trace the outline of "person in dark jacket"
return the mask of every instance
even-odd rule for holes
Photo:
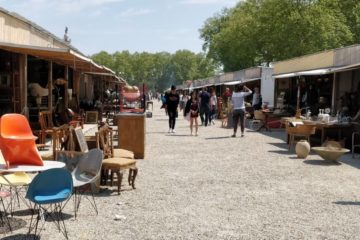
[[[176,119],[178,116],[178,107],[180,99],[179,95],[176,91],[176,87],[173,85],[172,84],[170,93],[166,95],[166,109],[169,116],[169,128],[168,133],[174,133],[176,132],[174,128],[175,128]]]
[[[200,116],[202,124],[203,125],[208,126],[208,123],[210,123],[210,97],[211,97],[205,86],[199,96],[200,98]]]

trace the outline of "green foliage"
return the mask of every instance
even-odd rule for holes
[[[133,85],[137,85],[144,82],[150,89],[155,89],[162,90],[170,87],[171,84],[182,84],[184,80],[203,78],[213,76],[218,65],[212,60],[208,58],[203,53],[196,54],[187,50],[180,50],[173,54],[165,52],[155,53],[150,53],[144,52],[140,53],[136,52],[132,54],[128,51],[116,52],[113,55],[103,51],[92,56],[93,60],[98,63],[109,67],[114,70],[117,74],[126,79],[129,84]]]
[[[224,71],[233,71],[257,65],[268,64],[273,61],[277,61],[329,49],[343,46],[359,42],[360,38],[360,5],[359,0],[248,0],[241,2],[232,9],[228,9],[208,19],[200,31],[200,35],[204,42],[203,47],[209,57],[213,58],[224,66]]]

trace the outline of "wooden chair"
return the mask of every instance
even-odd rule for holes
[[[265,114],[260,110],[256,110],[252,113],[254,114],[254,118],[251,122],[250,124],[250,128],[254,130],[259,130],[264,126],[265,122]],[[256,124],[257,128],[255,129],[254,127]]]
[[[111,187],[113,183],[114,172],[117,176],[118,194],[120,194],[122,180],[124,171],[129,169],[128,181],[129,185],[131,185],[134,190],[135,188],[135,181],[138,171],[136,164],[136,160],[133,159],[133,152],[131,157],[131,152],[124,150],[118,152],[118,156],[114,156],[113,140],[112,142],[113,134],[112,129],[105,124],[96,134],[97,142],[97,148],[103,150],[104,155],[105,159],[103,160],[102,167],[102,174],[101,181],[103,185],[106,185],[110,172]],[[125,153],[128,154],[126,158]]]
[[[53,145],[53,149],[52,153],[42,155],[42,159],[45,160],[52,160],[56,159],[56,153],[59,151],[66,151],[64,150],[71,151],[75,151],[74,130],[74,128],[70,125],[65,124],[59,127],[54,127],[52,137],[53,137],[52,141]]]
[[[50,111],[40,111],[39,114],[40,131],[39,134],[39,143],[41,144],[45,144],[46,136],[50,135],[52,138],[54,125],[53,123],[52,112]]]
[[[286,125],[286,131],[289,136],[289,150],[296,143],[296,139],[294,138],[305,138],[309,143],[310,145],[310,136],[314,134],[315,134],[316,129],[316,125],[312,125],[308,124],[304,125],[302,124],[298,124],[294,127],[290,127],[290,125]]]
[[[71,117],[71,120],[69,124],[73,126],[73,127],[77,127],[79,124],[81,128],[83,128],[84,120],[84,113],[82,109],[80,109],[79,113],[75,113],[72,109],[69,108],[67,109]]]

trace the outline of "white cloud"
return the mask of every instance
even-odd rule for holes
[[[124,1],[122,0],[59,0],[58,3],[60,11],[60,12],[65,13],[75,13],[80,12],[84,10],[101,7],[102,6],[114,3],[118,3]]]
[[[195,5],[202,5],[215,4],[232,5],[233,5],[239,1],[237,0],[182,0],[181,2],[182,4]]]
[[[140,9],[130,8],[120,13],[120,17],[129,17],[133,16],[146,15],[152,12],[152,10],[148,9]]]
[[[41,0],[29,0],[27,1],[18,2],[18,7],[20,7],[37,12],[42,11],[49,11],[50,8],[54,13],[62,14],[79,13],[83,11],[90,11],[90,13],[90,15],[97,14],[99,13],[99,9],[105,6],[125,1],[123,0],[59,0],[55,1]],[[91,13],[93,9],[96,13]]]

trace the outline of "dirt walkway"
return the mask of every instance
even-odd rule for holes
[[[153,118],[147,119],[146,160],[138,160],[139,170],[136,190],[131,190],[129,186],[124,186],[120,196],[116,195],[115,188],[104,192],[96,199],[101,213],[96,216],[84,198],[77,221],[71,218],[66,221],[71,239],[236,239],[360,239],[360,159],[352,160],[350,155],[344,156],[341,165],[329,165],[313,154],[305,161],[296,158],[295,154],[288,151],[283,139],[286,134],[282,131],[274,131],[270,133],[256,133],[247,130],[245,138],[230,138],[231,130],[220,128],[220,121],[214,126],[200,128],[198,137],[189,136],[188,123],[180,116],[177,123],[177,134],[167,134],[168,123],[164,112],[159,110],[159,105],[155,104]],[[43,232],[43,239],[63,239],[50,224],[49,228]],[[115,213],[123,218],[120,222],[114,220]],[[64,211],[71,214],[72,206],[68,206]],[[25,233],[24,228],[16,232]]]

